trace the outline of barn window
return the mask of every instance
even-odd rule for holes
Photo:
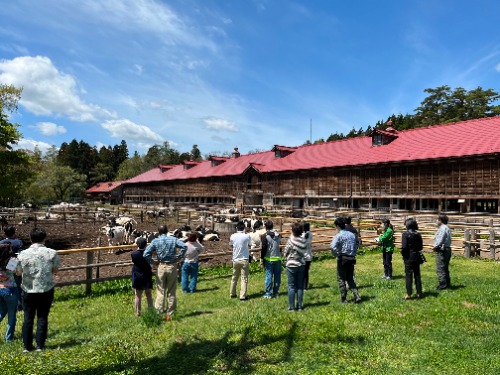
[[[374,134],[372,138],[372,146],[377,146],[382,145],[382,135],[378,134]]]

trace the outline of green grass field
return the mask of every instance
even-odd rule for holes
[[[230,267],[222,267],[203,270],[196,294],[179,296],[177,312],[171,322],[159,322],[153,313],[136,318],[133,312],[133,295],[128,280],[95,285],[93,297],[85,297],[80,287],[58,289],[49,320],[49,335],[46,352],[22,354],[21,329],[23,313],[18,314],[17,340],[10,344],[0,344],[0,374],[10,374],[240,374],[250,373],[269,374],[500,374],[500,297],[499,264],[490,261],[453,257],[450,267],[453,289],[435,292],[436,280],[434,256],[429,254],[422,270],[425,299],[405,301],[403,266],[400,254],[395,254],[393,259],[395,280],[381,280],[382,264],[380,253],[369,252],[359,256],[356,268],[357,283],[364,302],[360,304],[341,304],[336,279],[336,265],[330,256],[323,256],[311,265],[311,287],[304,295],[305,312],[287,312],[286,278],[284,273],[280,297],[268,301],[262,298],[264,274],[255,264],[250,275],[249,301],[229,300]],[[6,322],[1,322],[0,331],[4,336]]]

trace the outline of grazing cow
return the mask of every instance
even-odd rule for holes
[[[123,216],[115,219],[114,218],[115,225],[121,226],[124,227],[125,231],[124,238],[125,243],[129,244],[130,243],[134,241],[132,240],[131,242],[131,236],[137,224],[137,222],[131,217]]]

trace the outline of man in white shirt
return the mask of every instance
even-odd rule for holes
[[[251,244],[251,238],[249,234],[244,234],[245,226],[243,222],[239,222],[236,228],[237,232],[231,235],[229,242],[233,250],[233,271],[230,289],[230,298],[236,298],[236,286],[241,274],[240,297],[240,301],[244,301],[248,299],[247,294],[247,290],[249,270],[249,248]]]

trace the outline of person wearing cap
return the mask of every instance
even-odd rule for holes
[[[141,308],[142,292],[144,291],[146,296],[149,310],[153,308],[152,289],[152,271],[151,266],[144,257],[144,252],[148,241],[144,237],[139,237],[136,241],[137,249],[131,253],[132,263],[133,261],[132,274],[132,286],[135,296],[134,307],[135,305],[135,313],[136,317],[139,317],[141,313]]]
[[[146,249],[143,256],[147,260],[149,264],[157,264],[157,282],[155,308],[160,313],[166,312],[166,320],[170,321],[172,316],[176,309],[176,295],[178,268],[177,267],[179,261],[184,258],[188,246],[183,242],[175,237],[167,235],[168,230],[166,225],[162,225],[158,227],[159,237],[152,240],[150,244]],[[153,253],[156,253],[157,261],[155,262],[152,257]],[[165,300],[167,300],[167,307],[165,310]],[[180,249],[179,253],[176,249]]]

